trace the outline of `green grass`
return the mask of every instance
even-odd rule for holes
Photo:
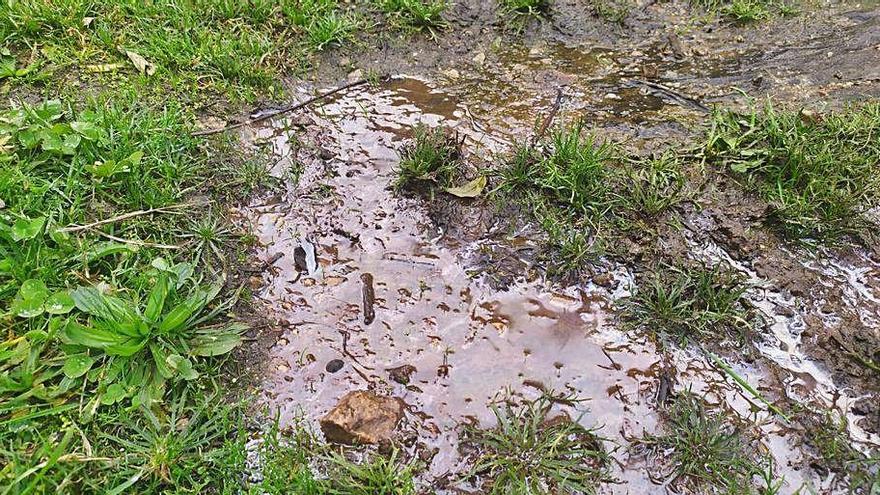
[[[585,131],[581,123],[553,130],[549,138],[534,146],[521,146],[515,149],[499,173],[499,183],[495,190],[496,197],[505,204],[512,202],[522,205],[542,227],[548,236],[549,268],[551,272],[561,274],[578,271],[587,262],[612,251],[608,247],[618,237],[635,230],[651,231],[669,210],[683,199],[685,182],[681,161],[669,153],[651,158],[627,157],[612,143],[600,141]]]
[[[552,399],[543,395],[537,400],[514,405],[508,399],[501,407],[493,405],[498,426],[488,430],[470,426],[466,428],[463,439],[464,447],[475,457],[469,478],[478,484],[483,491],[492,495],[509,494],[594,494],[601,483],[609,480],[609,456],[595,432],[566,417],[551,417]]]
[[[821,115],[777,110],[770,106],[744,114],[721,112],[715,113],[705,146],[706,161],[729,169],[758,193],[773,208],[769,218],[787,235],[797,240],[838,241],[848,235],[864,235],[877,226],[865,217],[865,211],[880,205],[880,177],[876,172],[880,156],[880,144],[877,139],[880,128],[880,103],[866,103],[840,111]]]
[[[505,18],[508,25],[516,31],[522,31],[526,24],[531,19],[540,19],[550,15],[550,0],[499,0],[498,5],[501,15]]]
[[[373,0],[380,10],[394,17],[394,19],[404,26],[419,30],[425,30],[436,36],[437,30],[445,28],[447,24],[442,15],[448,7],[447,0]]]
[[[624,305],[624,320],[634,327],[649,332],[662,340],[670,339],[681,346],[693,341],[700,342],[717,339],[721,337],[732,338],[742,341],[749,326],[750,313],[743,301],[743,294],[747,288],[740,274],[729,268],[720,266],[712,267],[693,265],[667,268],[644,276],[632,297]]]
[[[786,16],[795,14],[797,11],[793,4],[778,0],[692,0],[692,3],[710,12],[716,13],[733,22],[740,24],[744,24],[766,20],[776,16]]]
[[[871,455],[867,455],[855,449],[852,445],[847,432],[847,420],[834,412],[817,413],[805,411],[798,418],[805,428],[808,445],[813,448],[817,456],[821,461],[821,469],[839,473],[844,477],[849,493],[865,493],[872,494],[880,489],[880,451],[875,450]]]
[[[22,61],[36,55],[31,72],[25,79],[40,77],[58,82],[73,78],[108,86],[139,71],[133,57],[140,57],[150,65],[142,81],[154,90],[177,90],[199,98],[194,89],[220,92],[238,97],[250,98],[259,93],[279,90],[280,74],[301,69],[307,64],[311,51],[349,41],[360,24],[356,16],[334,0],[255,0],[244,2],[229,0],[160,0],[155,2],[68,0],[49,3],[39,0],[4,0],[6,15],[0,17],[0,39]]]
[[[459,162],[461,158],[461,148],[456,136],[441,128],[431,128],[421,125],[414,128],[412,141],[401,150],[399,164],[395,171],[396,177],[393,186],[395,190],[411,189],[427,185],[435,184],[441,187],[452,187],[459,174]]]
[[[658,472],[662,472],[677,490],[685,490],[689,493],[764,494],[776,493],[779,488],[777,477],[773,475],[771,461],[758,441],[743,431],[734,423],[726,419],[724,412],[711,412],[700,398],[688,392],[679,392],[665,410],[662,434],[648,435],[640,442],[649,449]]]

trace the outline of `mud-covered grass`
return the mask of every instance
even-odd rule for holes
[[[665,266],[642,277],[633,296],[624,303],[624,320],[637,329],[651,333],[662,341],[670,341],[679,345],[686,345],[690,342],[701,343],[707,341],[717,342],[719,338],[726,338],[741,342],[745,341],[750,325],[749,309],[744,304],[743,295],[748,287],[744,282],[741,274],[731,268],[719,265],[711,267],[696,263],[691,265]]]
[[[470,425],[465,431],[463,448],[473,450],[475,459],[469,477],[488,493],[494,495],[514,493],[553,494],[593,494],[601,483],[609,480],[609,456],[596,432],[564,415],[552,415],[553,399],[545,395],[536,400],[513,404],[508,400],[499,406],[492,405],[498,425],[492,429],[482,429]]]
[[[821,413],[802,411],[799,420],[805,427],[807,443],[811,446],[815,453],[817,461],[814,465],[824,473],[833,472],[838,473],[846,478],[846,482],[851,493],[866,493],[871,494],[880,489],[880,451],[875,450],[866,454],[854,448],[849,440],[846,420],[835,413],[827,412]]]
[[[880,105],[873,102],[825,114],[806,111],[796,112],[775,109],[772,105],[743,114],[728,111],[715,114],[705,147],[705,158],[708,163],[724,167],[742,179],[744,186],[757,192],[771,206],[769,220],[791,238],[802,241],[835,242],[846,236],[872,236],[877,226],[876,221],[869,219],[868,212],[880,204],[880,178],[877,174],[877,165],[880,161],[880,145],[877,138],[880,127]]]
[[[782,485],[772,471],[772,463],[757,439],[728,420],[723,412],[709,410],[701,398],[689,392],[679,392],[666,407],[664,412],[663,433],[647,436],[640,443],[649,449],[660,480],[669,482],[679,490],[684,489],[691,493],[774,494]]]

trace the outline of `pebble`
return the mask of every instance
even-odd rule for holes
[[[326,363],[325,370],[330,373],[335,373],[343,368],[344,364],[343,360],[338,359],[334,359]]]

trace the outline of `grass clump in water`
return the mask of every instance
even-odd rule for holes
[[[847,419],[834,412],[813,413],[804,410],[799,418],[805,429],[808,444],[815,450],[822,462],[816,464],[821,474],[827,475],[829,471],[840,473],[844,477],[850,493],[861,493],[872,494],[880,489],[880,451],[876,450],[871,455],[867,455],[853,447],[847,431]]]
[[[393,184],[395,190],[411,189],[420,186],[435,184],[441,187],[450,187],[458,176],[459,170],[459,161],[461,157],[461,144],[456,136],[441,128],[430,128],[420,124],[414,130],[414,136],[411,142],[400,153],[401,158],[396,172],[397,176]]]
[[[427,30],[433,35],[439,29],[445,28],[447,24],[442,15],[448,7],[446,0],[374,0],[382,11],[396,17],[404,25],[419,30]]]
[[[605,253],[608,240],[632,230],[636,222],[649,226],[682,199],[685,181],[679,160],[671,155],[649,158],[630,158],[623,156],[612,143],[598,141],[595,137],[585,133],[580,123],[569,127],[554,130],[549,139],[542,143],[517,147],[500,173],[500,182],[495,191],[507,202],[513,201],[528,208],[547,234],[551,253],[550,270],[562,274],[576,270],[589,260]]]
[[[684,490],[689,493],[771,494],[779,490],[779,483],[775,482],[769,457],[761,454],[762,447],[756,439],[749,438],[740,428],[726,420],[722,412],[710,412],[700,398],[690,392],[679,392],[665,411],[664,434],[646,436],[641,442],[641,446],[646,446],[672,481],[672,485],[679,491]]]
[[[698,342],[708,339],[718,339],[721,335],[734,336],[742,340],[748,327],[749,312],[743,302],[743,295],[747,288],[741,275],[732,269],[719,266],[711,268],[703,265],[674,267],[655,273],[641,283],[630,300],[626,304],[624,316],[628,322],[638,328],[651,332],[663,340],[670,338],[682,346],[693,340]]]
[[[494,429],[484,430],[471,426],[466,429],[464,439],[465,448],[473,452],[474,462],[470,477],[481,482],[485,492],[493,495],[517,493],[542,494],[593,494],[601,482],[609,480],[608,466],[610,459],[595,431],[584,427],[565,416],[550,417],[553,399],[545,395],[536,400],[514,405],[507,400],[502,407],[492,406],[498,424]]]
[[[867,103],[860,107],[854,107],[820,116],[807,112],[779,112],[768,104],[764,109],[745,114],[721,112],[715,114],[705,147],[705,161],[723,165],[745,179],[772,207],[771,219],[789,236],[801,240],[836,241],[847,235],[867,235],[877,224],[866,217],[867,211],[880,206],[880,176],[876,173],[880,160],[880,103]]]

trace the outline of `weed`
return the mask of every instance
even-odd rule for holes
[[[429,182],[435,183],[441,187],[448,187],[452,186],[459,173],[459,162],[461,155],[461,146],[458,137],[441,128],[430,128],[420,125],[414,129],[414,137],[411,143],[404,147],[400,154],[401,158],[396,172],[397,176],[393,184],[394,190],[400,190]]]
[[[320,50],[331,44],[341,44],[352,37],[358,26],[357,20],[350,15],[337,13],[331,10],[331,12],[315,18],[307,25],[306,31],[310,45],[314,48]]]
[[[851,444],[847,431],[847,419],[833,412],[815,413],[804,411],[798,419],[804,424],[808,442],[814,449],[823,462],[822,468],[843,474],[847,479],[851,493],[872,493],[880,487],[880,452],[875,452],[873,456],[869,456],[855,449]]]
[[[767,475],[768,460],[759,454],[761,445],[755,440],[750,440],[736,427],[725,420],[723,413],[710,413],[701,399],[689,392],[679,392],[665,411],[664,433],[660,435],[647,435],[642,441],[658,459],[659,463],[664,466],[677,489],[712,487],[724,493],[756,493],[752,488],[754,475],[773,481],[773,475]]]
[[[445,28],[447,24],[442,15],[448,6],[446,0],[374,0],[382,11],[395,16],[405,25],[421,30],[423,29],[435,34],[435,30]]]
[[[743,24],[765,20],[770,18],[775,14],[786,16],[794,14],[796,10],[791,4],[778,0],[693,0],[691,1],[706,10],[712,12],[716,12],[722,15],[726,18],[736,23]]]
[[[192,255],[192,262],[196,265],[206,265],[209,269],[215,261],[222,263],[226,260],[222,250],[223,246],[229,243],[233,237],[231,231],[227,226],[229,222],[209,212],[195,220],[190,220],[187,231],[179,236],[190,241],[188,247]]]
[[[590,0],[590,4],[594,13],[606,21],[622,25],[633,6],[629,0]]]
[[[464,445],[474,451],[476,457],[469,477],[483,480],[485,489],[491,494],[528,493],[536,494],[563,493],[595,493],[597,486],[608,479],[609,456],[595,432],[564,416],[549,417],[553,403],[551,397],[543,396],[539,399],[514,406],[508,399],[502,407],[492,405],[498,424],[493,430],[483,430],[469,425],[464,433]]]
[[[742,301],[742,296],[747,288],[740,274],[732,269],[719,266],[710,268],[698,265],[673,267],[655,274],[642,282],[625,306],[625,320],[638,328],[649,331],[663,339],[670,337],[682,346],[693,340],[699,341],[709,338],[718,338],[719,333],[743,338],[747,326],[748,312]]]
[[[100,404],[109,405],[130,397],[133,405],[148,405],[163,398],[166,380],[193,380],[199,376],[190,359],[199,356],[215,356],[227,353],[240,343],[239,335],[245,328],[236,324],[213,326],[205,324],[230,306],[235,301],[227,301],[213,308],[208,306],[219,294],[222,284],[203,287],[193,284],[185,294],[180,292],[192,282],[193,267],[186,263],[170,265],[160,257],[152,263],[156,270],[154,284],[144,304],[108,295],[95,287],[79,287],[69,295],[77,309],[90,317],[85,325],[73,320],[68,321],[61,332],[62,341],[66,344],[64,371],[67,378],[73,380],[83,376],[94,368],[90,381],[97,382],[97,392],[88,407],[93,411]]]
[[[324,483],[324,489],[322,493],[329,495],[415,495],[413,476],[415,469],[414,465],[401,466],[397,458],[398,453],[395,449],[388,457],[377,455],[360,464],[352,462],[339,453],[331,453],[327,459],[329,465],[330,475]]]
[[[532,17],[539,18],[549,13],[550,9],[550,4],[549,0],[500,0],[500,6],[503,13],[514,18],[525,18]]]
[[[705,146],[705,160],[728,167],[747,180],[772,207],[771,217],[789,236],[803,240],[810,239],[835,241],[846,235],[866,234],[874,225],[865,216],[866,212],[880,204],[880,177],[876,173],[876,165],[880,159],[880,150],[876,137],[880,129],[880,104],[867,103],[862,106],[818,116],[809,113],[778,112],[769,104],[762,110],[742,115],[731,112],[716,112]]]
[[[654,217],[666,211],[679,202],[682,198],[685,180],[678,157],[668,152],[659,157],[638,161],[625,169],[625,193],[621,195],[621,200],[633,211],[648,217]]]

